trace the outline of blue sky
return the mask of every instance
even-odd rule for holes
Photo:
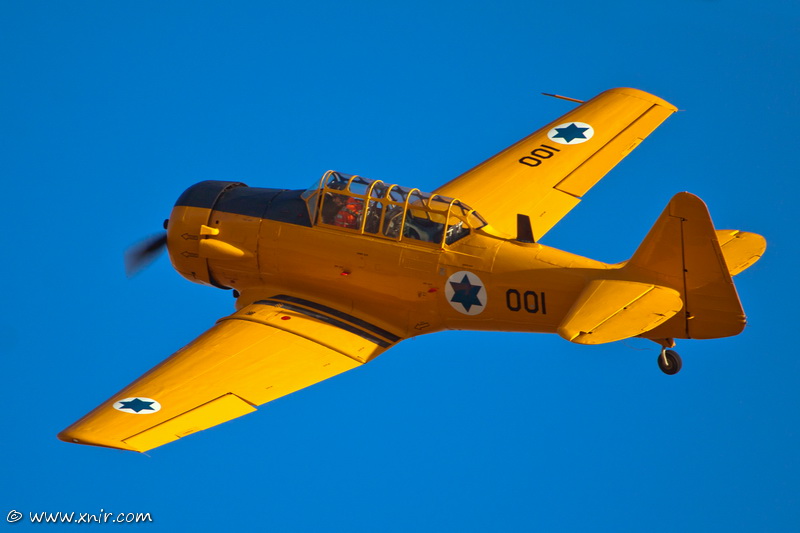
[[[295,7],[258,2],[5,2],[0,5],[0,121],[4,224],[0,270],[5,280],[0,346],[4,370],[0,525],[31,530],[27,512],[150,512],[155,522],[130,526],[144,530],[341,531],[797,531],[800,527],[799,360],[795,343],[797,174],[798,68],[800,8],[787,2],[709,1],[574,3],[505,1],[482,6],[453,2],[307,2]],[[717,226],[761,232],[770,243],[765,259],[736,279],[750,324],[738,338],[679,343],[685,369],[671,378],[657,370],[655,345],[639,339],[595,347],[573,345],[553,335],[448,332],[405,341],[372,363],[260,408],[259,412],[142,455],[61,443],[56,433],[233,310],[230,293],[190,284],[172,270],[165,256],[132,280],[125,279],[121,254],[129,245],[159,229],[181,191],[202,179],[233,179],[261,187],[304,188],[329,168],[431,190],[569,110],[572,104],[538,95],[548,91],[585,99],[613,86],[633,86],[663,97],[681,109],[603,180],[542,242],[610,263],[627,259],[673,194],[687,189],[707,201]],[[11,526],[4,518],[13,508],[26,515]]]

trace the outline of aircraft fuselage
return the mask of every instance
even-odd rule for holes
[[[518,242],[487,227],[475,230],[452,244],[438,244],[402,238],[392,240],[342,228],[254,216],[237,206],[238,213],[204,207],[177,205],[169,221],[169,250],[175,269],[192,281],[233,289],[238,292],[237,309],[276,295],[289,295],[331,306],[357,317],[367,317],[378,326],[404,338],[447,329],[492,330],[528,332],[554,332],[588,281],[600,276],[607,277],[616,267],[538,244]]]

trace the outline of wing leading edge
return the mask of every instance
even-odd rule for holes
[[[258,406],[366,363],[399,341],[399,337],[355,317],[315,303],[282,295],[254,303],[219,321],[216,325],[58,435],[63,441],[143,452],[251,412]]]
[[[606,91],[439,188],[436,193],[461,199],[474,208],[496,229],[512,235],[516,232],[517,214],[530,215],[534,238],[539,239],[574,207],[585,193],[677,109],[666,101],[643,91],[627,88],[619,88]]]

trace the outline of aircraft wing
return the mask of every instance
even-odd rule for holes
[[[355,317],[309,301],[282,295],[254,303],[223,319],[206,332],[59,434],[60,439],[69,442],[130,450],[142,452],[254,411],[255,407],[366,363],[399,341],[399,337]]]
[[[678,110],[666,101],[642,91],[628,88],[619,88],[606,91],[439,188],[435,192],[442,195],[461,199],[475,209],[497,230],[516,236],[517,213],[530,216],[534,238],[539,239],[577,204],[585,193],[671,114]]]

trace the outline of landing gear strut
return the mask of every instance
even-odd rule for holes
[[[658,339],[649,339],[661,345],[661,351],[657,359],[658,365],[662,372],[668,375],[673,375],[678,373],[682,367],[682,361],[678,353],[668,348],[674,348],[676,344],[674,338],[660,338]]]
[[[658,359],[658,366],[666,375],[673,375],[678,373],[682,367],[682,361],[677,352],[664,348],[663,347]]]

